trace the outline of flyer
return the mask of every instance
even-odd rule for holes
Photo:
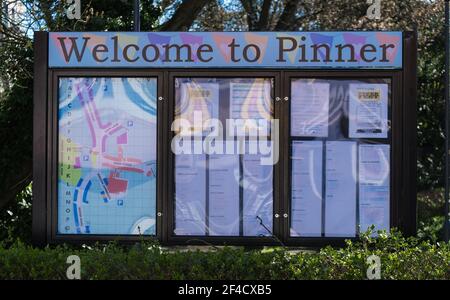
[[[349,138],[388,138],[388,84],[365,84],[349,84]]]
[[[214,154],[209,156],[209,235],[239,236],[239,224],[240,220],[239,203],[239,155]]]
[[[330,84],[328,83],[305,82],[305,80],[296,80],[291,83],[291,136],[318,137],[328,137],[329,110]]]
[[[243,157],[243,178],[242,182],[243,194],[243,232],[244,236],[270,236],[273,229],[273,171],[273,165],[262,165],[260,160],[261,156],[258,154],[245,154]],[[251,141],[247,143],[254,143]]]
[[[325,205],[325,237],[354,237],[356,233],[356,172],[357,148],[355,142],[341,141],[331,141],[326,143],[326,172],[325,176],[326,180]]]
[[[270,120],[272,116],[272,111],[271,82],[269,79],[262,78],[258,78],[250,82],[230,82],[230,119],[249,119],[256,120],[263,119]]]
[[[191,155],[181,154],[175,156],[175,227],[174,231],[176,235],[206,235],[206,229],[205,222],[206,220],[206,213],[205,209],[206,205],[206,155]]]
[[[292,146],[292,179],[291,202],[291,236],[316,237],[321,236],[322,230],[322,177],[323,141],[293,141]]]
[[[218,119],[219,115],[219,83],[208,83],[193,81],[181,83],[179,100],[176,106],[176,118],[184,119],[190,122],[193,132],[202,132],[203,130],[202,123],[209,119]]]
[[[389,207],[390,201],[390,146],[382,144],[363,144],[359,146],[359,202],[360,230],[364,233],[371,225],[375,225],[375,231],[384,229],[389,233],[390,217],[390,211]]]

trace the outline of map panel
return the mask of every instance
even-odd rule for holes
[[[154,235],[156,231],[155,217],[156,213],[156,118],[157,78],[112,78],[86,77],[68,78],[64,77],[59,79],[58,144],[58,234],[145,235]]]

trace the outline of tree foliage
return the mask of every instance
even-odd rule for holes
[[[401,1],[393,0],[382,0],[381,20],[370,20],[366,14],[368,6],[365,0],[350,1],[346,0],[327,1],[319,0],[236,0],[232,1],[218,0],[141,0],[142,12],[141,29],[147,31],[170,30],[224,31],[241,30],[258,31],[323,30],[417,30],[419,35],[419,82],[418,127],[419,150],[418,154],[419,188],[426,189],[441,185],[443,176],[444,80],[444,0],[412,0]],[[3,91],[0,95],[0,193],[0,208],[15,199],[17,194],[30,184],[32,177],[32,93],[33,69],[32,30],[71,31],[93,30],[127,31],[133,29],[132,1],[122,0],[97,0],[83,1],[82,18],[78,20],[70,20],[65,16],[66,2],[53,0],[8,0],[9,3],[21,2],[25,7],[22,13],[16,20],[9,20],[5,13],[0,14],[0,80]],[[7,0],[0,0],[0,5]]]

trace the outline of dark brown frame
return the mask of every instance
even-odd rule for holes
[[[417,80],[417,38],[415,33],[406,31],[403,35],[403,69],[389,70],[365,69],[357,70],[333,69],[304,69],[300,70],[290,69],[175,69],[86,68],[82,69],[64,68],[48,69],[48,32],[35,32],[34,124],[33,157],[33,241],[35,245],[66,242],[77,243],[117,240],[128,243],[155,238],[124,235],[57,235],[56,195],[57,131],[57,76],[129,77],[158,77],[158,97],[162,97],[163,101],[158,101],[157,116],[157,143],[157,239],[164,245],[207,244],[259,246],[264,245],[290,245],[316,247],[343,244],[345,238],[289,238],[289,194],[290,190],[289,153],[289,101],[283,100],[289,96],[288,79],[290,75],[305,78],[311,77],[324,78],[392,78],[392,123],[391,194],[391,225],[399,228],[405,235],[414,235],[416,231],[416,114]],[[173,222],[173,158],[170,152],[170,126],[174,110],[173,91],[170,87],[175,76],[185,77],[275,77],[275,97],[281,101],[274,101],[274,118],[280,119],[280,161],[274,168],[274,190],[273,194],[274,206],[274,234],[280,239],[253,237],[172,236]]]

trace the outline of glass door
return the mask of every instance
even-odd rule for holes
[[[56,234],[66,236],[71,235],[75,239],[82,239],[91,236],[104,237],[118,235],[134,238],[157,235],[157,154],[158,150],[157,145],[157,104],[159,77],[129,76],[75,76],[67,75],[57,77],[57,134],[58,138],[56,146],[57,150],[57,192],[54,211],[57,215]]]
[[[392,78],[388,76],[383,77],[363,78],[355,76],[332,77],[324,75],[292,76],[286,76],[285,87],[290,96],[288,109],[289,121],[286,127],[289,133],[285,152],[288,158],[285,164],[287,169],[285,210],[289,216],[285,223],[288,228],[286,237],[291,240],[300,239],[313,241],[322,238],[337,239],[357,237],[362,232],[373,226],[375,230],[389,230],[391,226],[391,183],[392,147],[391,122]]]
[[[213,74],[206,72],[195,77],[181,73],[175,73],[170,75],[170,103],[174,103],[171,109],[173,113],[171,148],[172,154],[172,185],[169,194],[169,211],[172,215],[168,234],[174,239],[190,239],[197,237],[205,240],[254,238],[266,240],[272,240],[278,229],[274,222],[274,216],[279,208],[275,206],[274,179],[275,166],[278,161],[278,144],[274,141],[278,131],[274,116],[275,111],[276,75],[260,73],[256,76],[241,72],[233,74],[224,72]]]

